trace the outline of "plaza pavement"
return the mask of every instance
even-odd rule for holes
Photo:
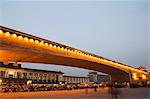
[[[96,93],[94,90],[95,89],[88,89],[88,93],[87,90],[83,89],[75,90],[69,90],[55,91],[51,91],[35,92],[23,92],[7,93],[0,93],[0,99],[112,99],[111,94],[109,94],[109,89],[107,88],[99,88]],[[122,93],[122,98],[123,99],[150,99],[150,88],[122,88],[118,90]],[[120,99],[121,99],[121,98],[117,98]]]

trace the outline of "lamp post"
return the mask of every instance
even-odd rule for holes
[[[0,79],[0,86],[2,83],[2,79]]]

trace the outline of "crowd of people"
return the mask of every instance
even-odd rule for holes
[[[28,86],[23,84],[15,84],[11,85],[2,85],[0,88],[0,92],[19,92],[28,91]]]
[[[68,90],[81,89],[86,88],[90,88],[94,87],[92,88],[99,87],[99,85],[94,85],[80,84],[59,84],[45,85],[32,85],[18,84],[10,84],[12,85],[8,85],[2,86],[0,88],[0,92],[26,92],[30,91],[28,92],[33,91],[43,91],[58,90]]]

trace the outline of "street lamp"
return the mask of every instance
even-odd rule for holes
[[[142,77],[143,81],[144,80],[146,79],[146,75],[143,74]]]
[[[32,80],[28,80],[27,82],[27,86],[28,85],[32,84]]]
[[[0,86],[2,83],[2,79],[0,79]]]
[[[60,84],[62,84],[61,80],[59,83]]]

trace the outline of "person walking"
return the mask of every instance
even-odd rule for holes
[[[112,99],[122,99],[122,94],[120,90],[116,88],[110,87],[110,92]]]

